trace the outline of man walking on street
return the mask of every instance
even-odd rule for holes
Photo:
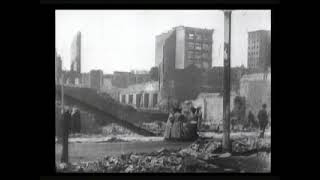
[[[261,133],[260,134],[260,138],[263,138],[264,136],[265,129],[268,123],[268,115],[266,109],[267,105],[265,104],[263,104],[262,107],[263,108],[259,111],[258,116],[259,124]]]

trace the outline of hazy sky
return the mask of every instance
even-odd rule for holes
[[[63,63],[63,67],[68,70],[70,69],[70,63],[71,43],[77,31],[81,31],[82,35],[82,61],[82,72],[88,72],[93,69],[102,69],[104,73],[113,73],[113,71],[148,70],[155,65],[155,36],[180,25],[201,28],[214,29],[213,38],[213,66],[223,66],[223,33],[224,29],[223,18],[223,12],[219,10],[56,10],[56,50],[62,57]],[[267,10],[232,11],[232,24],[231,65],[236,66],[242,65],[247,66],[247,31],[264,29],[271,30],[271,11]]]

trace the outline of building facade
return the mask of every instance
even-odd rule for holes
[[[155,63],[159,68],[159,83],[161,106],[166,106],[166,104],[169,104],[195,98],[200,93],[202,88],[208,85],[208,75],[207,71],[212,67],[212,40],[213,30],[204,29],[189,27],[179,26],[163,34],[156,36],[156,44]]]
[[[164,47],[168,38],[174,37],[174,40],[170,42],[173,43],[174,51],[174,57],[175,61],[174,64],[176,69],[183,69],[187,67],[192,64],[200,68],[209,69],[212,65],[212,46],[213,42],[212,37],[214,30],[212,29],[203,29],[190,27],[178,26],[167,32],[156,36],[156,44],[155,61],[155,65],[158,66],[163,62],[164,54]]]
[[[148,71],[139,71],[125,72],[115,71],[112,77],[112,79],[111,81],[113,86],[119,88],[128,88],[128,86],[136,84],[139,84],[151,81],[150,75]]]
[[[101,70],[91,70],[90,73],[90,88],[95,89],[99,91],[101,91],[101,90],[103,86],[103,71]]]
[[[262,104],[267,104],[267,110],[270,111],[271,109],[271,72],[266,73],[260,73],[248,74],[243,76],[240,81],[240,96],[245,97],[246,101],[246,107],[247,111],[251,110],[255,115],[257,115],[262,106]]]
[[[90,73],[81,73],[81,81],[82,87],[89,88],[91,87],[90,78]]]
[[[257,31],[253,31],[248,33],[248,68],[256,72],[261,72],[266,71],[270,66],[271,68],[271,32],[266,30],[259,30]]]
[[[129,72],[127,72],[115,71],[112,78],[112,85],[119,88],[126,88],[134,81],[134,77],[133,73]]]
[[[191,101],[194,106],[201,107],[203,121],[201,123],[202,125],[206,125],[211,127],[213,130],[217,130],[218,128],[222,129],[223,115],[223,95],[219,93],[200,93],[195,100]],[[236,96],[238,94],[232,91],[231,91],[230,98],[230,102],[234,102],[233,101]],[[234,104],[230,103],[230,107],[231,111],[234,107]]]
[[[112,77],[114,77],[110,74],[107,74],[103,75],[103,82],[102,91],[107,92],[113,88],[112,83]]]
[[[159,98],[159,88],[158,84],[160,84],[156,81],[150,81],[144,83],[131,85],[126,88],[121,89],[119,95],[119,100],[121,103],[128,104],[136,108],[141,109],[153,109],[157,110],[159,107],[158,108]]]

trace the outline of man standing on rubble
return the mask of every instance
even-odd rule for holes
[[[267,105],[265,104],[263,104],[262,107],[263,108],[259,111],[258,116],[260,129],[261,133],[260,134],[260,138],[263,138],[264,136],[265,129],[268,123],[268,115],[266,109]]]

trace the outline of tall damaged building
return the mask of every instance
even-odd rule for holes
[[[248,65],[249,69],[256,73],[263,72],[267,71],[271,66],[271,31],[265,30],[260,30],[256,31],[248,32]]]
[[[203,89],[204,87],[208,86],[208,72],[212,66],[212,46],[213,42],[212,37],[214,30],[212,29],[203,29],[191,27],[179,26],[167,32],[156,36],[155,65],[159,67],[159,72],[160,76],[159,85],[161,99],[164,104],[170,104],[171,101],[182,101],[195,98]]]
[[[77,32],[77,33],[74,38],[71,45],[71,66],[70,70],[73,71],[78,72],[76,73],[81,73],[81,32]]]
[[[71,76],[70,81],[71,79],[71,84],[73,84],[77,85],[82,84],[81,79],[82,78],[81,75],[81,32],[77,32],[77,33],[74,38],[71,45],[71,61],[70,74]]]

